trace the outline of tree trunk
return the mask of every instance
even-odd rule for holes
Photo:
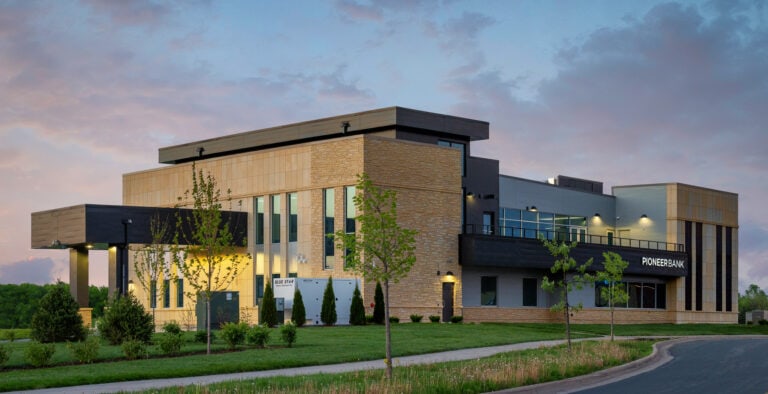
[[[609,296],[609,300],[611,319],[610,334],[612,343],[614,340],[614,304],[612,299],[613,297],[614,284],[612,280],[611,283]]]
[[[567,348],[570,352],[571,348],[571,344],[570,321],[570,307],[568,297],[569,290],[567,278],[567,272],[563,271],[564,289],[564,295],[565,305],[564,312],[566,331]]]
[[[384,284],[384,288],[385,306],[384,310],[385,314],[385,353],[386,375],[387,379],[391,381],[393,372],[392,369],[391,346],[391,327],[389,317],[389,281],[385,279]]]
[[[211,317],[210,319],[211,313],[211,301],[209,295],[206,299],[206,323],[207,337],[207,341],[206,354],[210,356],[211,348]]]

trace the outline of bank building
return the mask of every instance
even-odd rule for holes
[[[489,122],[398,107],[390,107],[223,136],[158,149],[160,167],[123,175],[122,206],[87,204],[32,213],[31,247],[61,249],[70,253],[70,290],[88,315],[88,250],[108,249],[110,294],[132,291],[147,304],[143,288],[135,286],[132,249],[149,241],[149,218],[160,213],[170,216],[177,209],[178,197],[192,186],[192,165],[212,175],[222,190],[231,189],[231,199],[224,205],[225,217],[240,224],[238,235],[249,260],[234,283],[214,297],[215,309],[226,310],[230,319],[244,318],[255,324],[265,284],[273,282],[285,320],[290,319],[293,289],[300,288],[307,308],[307,324],[320,324],[312,311],[319,308],[324,281],[333,276],[340,324],[345,324],[354,285],[359,285],[367,307],[373,302],[375,285],[344,270],[344,258],[325,234],[339,231],[356,232],[353,198],[357,175],[366,172],[375,185],[397,191],[399,223],[417,231],[416,262],[407,277],[391,286],[390,313],[405,322],[411,314],[440,317],[443,322],[460,314],[465,322],[559,322],[563,315],[549,311],[558,296],[543,291],[540,284],[554,261],[538,238],[578,242],[571,255],[580,263],[594,257],[592,268],[601,268],[605,250],[616,252],[629,263],[622,284],[628,290],[629,301],[615,310],[617,323],[737,323],[738,234],[738,194],[678,182],[617,186],[605,191],[602,182],[561,175],[545,180],[532,180],[499,173],[499,160],[472,156],[472,143],[491,139]],[[185,297],[185,277],[164,285],[155,305],[158,324],[170,320],[180,321],[195,308],[195,300]],[[602,283],[596,282],[570,293],[571,304],[579,302],[585,307],[572,318],[575,323],[609,323],[609,307],[598,295]]]

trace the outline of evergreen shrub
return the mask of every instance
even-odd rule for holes
[[[357,285],[354,290],[353,296],[350,308],[350,319],[349,323],[352,325],[365,325],[366,323],[365,309],[363,301],[361,294]]]
[[[325,326],[331,326],[335,324],[337,320],[335,297],[332,281],[332,277],[329,277],[328,283],[324,292],[323,300],[321,310],[321,320]]]
[[[306,312],[305,307],[303,302],[303,298],[299,289],[297,288],[294,294],[294,298],[293,305],[291,321],[298,327],[304,326],[306,322]]]
[[[259,323],[268,325],[270,327],[274,327],[278,324],[278,320],[275,299],[273,290],[271,284],[267,282],[265,289],[260,312],[260,316]]]
[[[375,290],[374,301],[374,307],[373,320],[375,324],[384,324],[384,315],[385,317],[384,309],[385,305],[384,301],[384,297],[382,289],[380,282],[377,282]]]
[[[33,315],[31,325],[31,333],[32,339],[43,343],[73,341],[80,341],[85,339],[87,332],[79,312],[79,306],[70,293],[68,286],[61,282],[57,282],[41,300],[37,312]]]
[[[103,338],[113,345],[118,345],[128,340],[136,340],[146,343],[150,342],[154,329],[154,325],[152,315],[146,312],[144,308],[132,294],[116,297],[110,304],[109,308],[106,310],[103,318],[99,320],[98,328]]]

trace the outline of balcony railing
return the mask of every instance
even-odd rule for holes
[[[573,231],[569,232],[563,231],[541,230],[517,227],[490,226],[486,225],[464,224],[464,234],[477,234],[508,237],[538,239],[540,236],[546,239],[591,244],[595,244],[646,249],[661,250],[677,252],[685,252],[685,248],[683,244],[665,242],[661,241],[644,240],[625,238],[603,235],[594,235],[579,231]]]

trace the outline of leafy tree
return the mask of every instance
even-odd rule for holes
[[[570,252],[577,244],[576,242],[570,243],[546,240],[542,238],[541,240],[555,260],[553,265],[550,270],[553,275],[552,279],[545,276],[542,281],[542,288],[549,292],[559,291],[559,302],[552,306],[551,310],[557,312],[563,311],[564,317],[568,350],[571,350],[570,313],[582,309],[581,303],[572,306],[569,302],[568,295],[571,290],[583,288],[584,284],[593,281],[593,277],[585,271],[592,262],[591,258],[584,264],[578,265],[575,259],[570,256]]]
[[[264,296],[263,296],[259,322],[264,325],[269,327],[273,327],[277,326],[278,322],[276,303],[272,287],[270,282],[267,282],[264,292]]]
[[[89,307],[93,309],[92,312],[92,317],[94,321],[103,316],[104,312],[104,308],[108,301],[108,287],[104,286],[99,287],[92,285],[89,288]]]
[[[30,327],[33,315],[37,312],[40,301],[55,285],[49,284],[41,286],[34,284],[25,283],[23,284],[8,284],[0,285],[0,328],[26,328]],[[68,284],[62,284],[68,288]]]
[[[79,306],[70,293],[69,288],[59,281],[42,299],[38,310],[32,318],[31,333],[32,339],[44,343],[70,341],[80,341],[86,338],[86,330],[83,324],[83,320],[79,313]]]
[[[192,204],[192,211],[190,215],[177,214],[177,226],[172,247],[174,263],[192,290],[188,295],[191,299],[199,294],[206,305],[206,323],[207,341],[206,352],[210,355],[211,335],[211,298],[214,292],[225,290],[239,275],[243,265],[248,263],[248,256],[238,253],[238,245],[235,245],[235,238],[230,228],[231,223],[225,222],[221,212],[222,207],[221,202],[222,196],[215,179],[210,173],[206,174],[202,170],[198,171],[193,163],[192,170],[192,190],[186,190],[183,203]],[[229,189],[226,196],[229,200]]]
[[[366,321],[365,314],[365,309],[363,301],[361,294],[357,285],[354,290],[353,296],[350,308],[350,319],[349,323],[352,325],[365,325]]]
[[[623,274],[629,263],[623,260],[621,256],[614,252],[603,252],[604,259],[603,264],[604,270],[596,273],[598,281],[606,282],[607,286],[600,288],[600,295],[603,300],[607,300],[610,310],[611,321],[610,330],[611,340],[614,341],[614,315],[615,305],[624,305],[628,300],[628,295],[626,287],[621,282]]]
[[[303,302],[303,298],[299,289],[297,288],[294,294],[293,306],[292,313],[291,321],[298,327],[302,327],[306,322],[306,312],[305,307]]]
[[[378,188],[365,173],[359,175],[356,187],[357,193],[353,199],[358,215],[356,219],[360,225],[359,232],[347,234],[343,229],[334,234],[336,248],[346,252],[345,269],[361,275],[367,280],[383,282],[384,306],[386,375],[391,381],[392,375],[391,342],[391,330],[389,316],[389,282],[397,282],[408,274],[416,259],[415,252],[417,231],[400,227],[397,218],[397,195],[394,190]]]
[[[765,291],[755,284],[752,284],[745,290],[744,295],[739,294],[738,303],[739,322],[745,322],[745,313],[754,310],[768,310],[768,296]]]
[[[132,293],[126,295],[115,297],[110,303],[103,317],[98,323],[98,328],[101,336],[113,345],[117,345],[127,341],[137,341],[145,343],[149,343],[154,331],[154,325],[152,315],[146,312],[143,306]]]
[[[168,221],[161,218],[159,214],[155,214],[150,219],[150,229],[151,243],[139,247],[134,253],[134,270],[139,284],[143,288],[154,319],[157,303],[161,300],[164,293],[166,284],[172,282],[172,278],[169,262],[166,258],[166,249],[165,245],[168,241],[169,234]],[[162,279],[171,279],[167,282]],[[159,283],[162,288],[157,288]]]
[[[376,324],[384,324],[385,317],[385,313],[384,309],[385,305],[384,300],[384,296],[382,288],[380,282],[377,281],[375,291],[374,297],[374,301],[373,322]]]
[[[323,300],[321,310],[321,321],[327,326],[331,326],[335,324],[337,320],[337,316],[335,298],[332,281],[332,277],[329,277],[328,282],[326,288],[324,292]]]

